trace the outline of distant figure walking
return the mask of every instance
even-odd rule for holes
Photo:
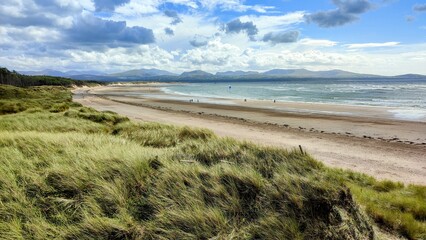
[[[276,103],[276,100],[274,98],[273,102]]]
[[[244,102],[247,102],[247,99],[244,99]]]

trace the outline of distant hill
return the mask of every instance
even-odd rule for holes
[[[130,77],[142,77],[161,76],[174,76],[178,75],[171,72],[163,70],[156,69],[152,68],[153,69],[139,69],[131,70],[123,72],[118,73],[110,74],[107,76],[116,77],[125,77],[123,78]]]
[[[65,72],[66,76],[84,75],[95,75],[99,76],[106,75],[106,73],[98,71],[78,71],[72,70],[74,71],[69,71]]]
[[[263,74],[268,75],[289,75],[294,74],[292,75],[303,74],[310,73],[312,72],[304,69],[274,69],[264,72],[263,73]]]
[[[361,74],[345,71],[340,70],[318,71],[311,71],[304,69],[275,69],[262,73],[269,76],[293,77],[304,78],[362,78],[379,77],[381,76],[366,74]]]
[[[218,72],[214,75],[219,76],[242,76],[255,75],[259,74],[259,72],[253,71],[227,71],[225,72]]]
[[[426,78],[426,76],[425,75],[415,74],[405,74],[403,75],[399,75],[392,77],[395,78],[403,78],[418,79],[422,79]]]
[[[203,71],[199,70],[195,70],[195,71],[184,72],[179,76],[183,78],[194,77],[206,77],[210,78],[214,76],[213,74]]]

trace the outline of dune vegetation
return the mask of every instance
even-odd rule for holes
[[[208,130],[149,123],[138,123],[111,112],[101,112],[73,103],[70,90],[62,87],[40,87],[22,88],[0,85],[0,239],[369,239],[375,239],[374,225],[411,239],[426,239],[426,187],[377,180],[362,174],[327,168],[306,153],[297,149],[291,151],[260,146],[227,138],[219,138]]]

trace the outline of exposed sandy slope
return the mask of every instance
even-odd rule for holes
[[[75,90],[74,100],[83,104],[99,110],[110,110],[137,120],[157,122],[206,128],[210,129],[220,136],[232,137],[241,140],[246,140],[265,145],[270,145],[288,148],[301,146],[317,159],[330,166],[344,168],[366,173],[379,178],[426,185],[426,147],[423,133],[426,129],[425,123],[420,123],[363,118],[310,115],[277,112],[256,108],[222,106],[213,104],[188,104],[177,101],[165,100],[161,101],[149,98],[139,99],[128,97],[107,95],[108,87],[104,87],[100,89],[79,89]],[[92,95],[92,90],[100,95]],[[406,143],[396,142],[405,139]],[[371,138],[382,138],[385,140],[371,139]],[[287,123],[288,127],[283,126],[283,122]],[[329,129],[336,129],[336,131],[329,131]],[[399,140],[390,140],[395,138]]]

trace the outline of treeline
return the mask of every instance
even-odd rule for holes
[[[22,75],[15,71],[10,71],[6,68],[0,68],[0,84],[12,85],[20,87],[39,86],[45,85],[62,86],[68,87],[74,85],[78,86],[98,84],[102,84],[101,82],[93,81],[85,81],[75,80],[67,78],[50,76],[34,76]]]

